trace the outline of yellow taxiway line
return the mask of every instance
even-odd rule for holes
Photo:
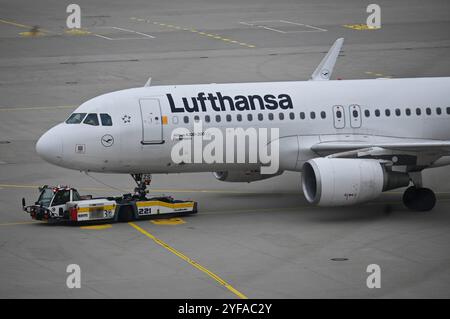
[[[41,223],[37,221],[29,221],[27,222],[12,222],[4,223],[0,223],[0,226],[10,226],[19,225],[32,224]]]
[[[100,225],[94,225],[80,226],[81,229],[90,230],[102,230],[112,228],[112,225],[110,224],[102,224]]]
[[[216,34],[200,31],[194,28],[165,23],[161,23],[156,21],[151,21],[147,19],[140,18],[134,17],[129,18],[135,21],[149,23],[173,30],[187,31],[204,37],[222,41],[229,44],[235,44],[249,48],[255,48],[255,45],[249,44],[250,43],[241,42]]]
[[[32,26],[23,24],[12,21],[7,20],[3,19],[0,19],[0,23],[11,25],[16,27],[30,30],[34,27]],[[39,31],[35,33],[41,32],[42,33],[55,33],[55,32],[40,28],[39,27]]]
[[[248,299],[248,297],[236,289],[227,282],[214,273],[209,270],[200,264],[169,245],[148,232],[134,223],[132,222],[127,223],[147,237],[153,240],[154,242],[183,260],[204,273],[221,285],[223,286],[237,296],[242,299]]]
[[[63,32],[65,33],[60,33],[42,28],[23,24],[8,20],[2,19],[0,19],[0,23],[1,23],[14,26],[19,28],[26,29],[29,31],[19,33],[20,35],[28,37],[34,37],[49,34],[61,35],[65,34],[70,35],[89,35],[92,33],[91,32],[84,29],[79,28],[67,29]],[[36,31],[33,31],[34,28],[36,28]]]

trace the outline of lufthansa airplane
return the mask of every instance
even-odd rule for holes
[[[336,41],[308,81],[157,86],[151,86],[149,80],[144,87],[122,90],[98,96],[80,105],[66,120],[47,131],[36,143],[37,153],[47,161],[59,166],[82,171],[132,174],[139,185],[141,175],[155,173],[214,172],[216,179],[227,182],[251,182],[276,176],[285,171],[302,172],[302,190],[308,202],[324,206],[340,206],[366,202],[377,198],[382,192],[408,186],[403,196],[403,202],[409,209],[421,211],[431,210],[437,201],[434,192],[422,185],[422,170],[450,164],[450,78],[365,79],[361,80],[329,80],[343,43],[342,37]],[[174,129],[183,128],[193,133],[194,124],[200,121],[204,128],[214,127],[224,131],[228,128],[279,128],[279,170],[272,174],[261,174],[262,163],[174,163],[170,152],[178,141],[171,136]]]

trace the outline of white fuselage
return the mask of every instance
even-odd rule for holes
[[[304,162],[319,155],[310,150],[311,145],[326,141],[351,141],[380,142],[413,139],[450,140],[450,78],[414,78],[410,79],[392,79],[248,83],[165,86],[135,88],[105,94],[83,103],[73,113],[84,113],[109,114],[112,120],[112,126],[61,123],[42,136],[37,145],[37,152],[47,160],[57,165],[77,170],[122,173],[166,173],[235,170],[243,170],[259,167],[259,163],[220,163],[174,164],[171,158],[171,149],[177,141],[170,138],[174,129],[184,127],[192,131],[195,116],[202,120],[203,128],[216,127],[222,130],[229,128],[279,128],[280,146],[280,170],[300,171]],[[210,122],[204,121],[208,115]]]

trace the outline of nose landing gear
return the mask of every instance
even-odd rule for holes
[[[142,199],[145,199],[147,192],[147,186],[149,186],[151,182],[152,178],[152,174],[131,174],[132,178],[136,181],[137,186],[134,190],[135,196],[137,196]]]

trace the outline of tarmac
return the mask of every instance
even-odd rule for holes
[[[67,32],[65,23],[68,15],[64,2],[1,1],[0,26],[0,298],[450,298],[450,170],[446,167],[424,171],[424,184],[437,192],[438,201],[434,210],[425,213],[408,211],[401,203],[402,190],[385,193],[376,201],[354,207],[322,208],[309,205],[302,196],[299,173],[290,172],[268,180],[246,184],[225,183],[216,180],[211,173],[163,175],[154,175],[151,193],[171,195],[180,199],[193,199],[199,203],[199,214],[162,223],[143,221],[88,227],[54,225],[33,221],[21,208],[22,196],[30,203],[37,199],[39,185],[70,184],[83,194],[114,195],[132,191],[135,182],[129,176],[78,172],[57,167],[43,161],[35,152],[35,143],[41,134],[66,118],[82,101],[110,91],[141,86],[151,77],[152,85],[307,80],[336,38],[345,37],[345,43],[333,74],[333,79],[450,76],[450,3],[446,1],[380,1],[382,26],[378,31],[360,27],[367,19],[366,4],[352,1],[253,1],[161,1],[80,1],[82,30],[78,32]],[[81,270],[81,288],[70,289],[66,284],[69,264],[78,264]],[[381,288],[367,288],[367,267],[372,264],[380,265]]]

